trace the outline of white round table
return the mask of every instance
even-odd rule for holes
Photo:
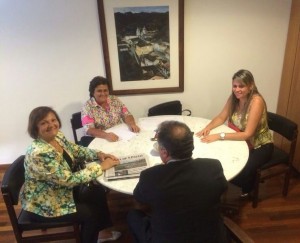
[[[148,156],[150,167],[162,163],[158,153],[154,148],[155,141],[151,141],[151,139],[155,134],[155,130],[162,121],[169,120],[176,120],[186,123],[194,133],[198,132],[208,124],[210,120],[196,117],[184,116],[152,116],[138,119],[138,124],[141,129],[140,133],[137,134],[130,132],[126,124],[121,124],[107,130],[108,131],[116,133],[119,137],[119,141],[115,142],[108,142],[106,139],[96,138],[90,143],[89,148],[95,149],[118,156],[123,156],[144,153]],[[207,144],[200,141],[200,139],[194,135],[194,144],[195,148],[193,152],[193,158],[211,158],[218,159],[221,163],[223,167],[225,178],[229,180],[236,176],[242,169],[245,165],[248,159],[249,152],[247,144],[245,141],[235,141],[221,140]],[[133,191],[138,181],[139,178],[110,181],[105,181],[102,175],[97,180],[106,187],[116,191],[128,194],[133,194]],[[225,125],[221,126],[212,130],[211,133],[230,132],[235,132]]]

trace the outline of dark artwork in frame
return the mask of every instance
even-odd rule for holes
[[[152,6],[150,7],[145,7],[115,8],[114,11],[116,30],[117,43],[120,72],[120,82],[129,81],[143,80],[164,79],[168,79],[170,76],[170,63],[169,30],[169,6]]]
[[[183,92],[184,88],[183,71],[183,0],[176,1],[172,0],[147,2],[130,0],[98,0],[98,10],[106,75],[110,83],[111,89],[111,93],[117,95],[152,93]]]

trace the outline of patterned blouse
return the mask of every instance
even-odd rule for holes
[[[254,136],[248,141],[247,142],[250,149],[253,148],[257,148],[264,144],[271,143],[273,142],[272,135],[269,129],[267,121],[267,113],[266,109],[264,109],[262,117],[256,129]],[[241,115],[236,112],[235,112],[230,119],[235,127],[237,127],[239,131],[244,131],[247,125],[248,117],[248,111],[245,118],[245,121],[242,125],[241,120]],[[229,123],[229,127],[233,128]]]
[[[132,114],[128,110],[126,106],[115,96],[109,95],[107,102],[107,107],[104,108],[97,104],[94,97],[87,101],[84,106],[81,112],[82,124],[86,133],[89,128],[100,128],[101,130],[105,130],[114,126],[122,123],[122,119],[124,121],[125,117]]]
[[[101,166],[98,163],[94,162],[87,164],[85,169],[73,173],[67,162],[63,157],[63,155],[55,150],[53,146],[41,139],[35,139],[29,147],[28,147],[25,158],[25,181],[23,190],[21,194],[21,198],[22,208],[27,211],[46,217],[56,217],[76,212],[75,203],[73,197],[73,187],[83,183],[86,183],[98,177],[102,174]],[[85,161],[90,161],[98,159],[97,155],[97,151],[84,147],[82,147],[68,141],[60,131],[55,138],[57,142],[58,142],[73,161],[73,168],[80,162]]]

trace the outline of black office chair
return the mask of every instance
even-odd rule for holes
[[[280,138],[281,138],[284,143],[285,150],[278,147],[274,144],[274,151],[270,160],[260,168],[257,170],[255,183],[252,201],[253,208],[257,207],[258,202],[259,188],[259,184],[267,179],[280,175],[285,174],[284,181],[283,190],[282,192],[283,196],[287,196],[290,178],[292,170],[292,164],[294,157],[295,150],[297,142],[298,128],[297,124],[287,118],[277,114],[268,111],[268,125],[271,130]]]
[[[94,138],[95,137],[87,136],[83,136],[79,139],[77,135],[77,130],[83,127],[82,125],[81,116],[81,112],[77,112],[73,114],[72,115],[71,122],[72,130],[74,138],[75,143],[83,146],[88,147],[88,146]]]
[[[191,110],[187,109],[182,110],[182,105],[180,101],[178,100],[174,100],[176,101],[171,101],[159,104],[148,109],[148,116],[167,115],[185,115],[189,116],[192,114]]]
[[[5,172],[2,183],[1,188],[2,194],[12,226],[16,239],[18,243],[23,242],[27,242],[34,243],[32,242],[55,241],[59,241],[67,239],[75,239],[77,243],[81,242],[80,241],[80,236],[79,225],[75,223],[67,222],[59,222],[47,223],[33,222],[29,220],[28,214],[22,208],[18,214],[19,202],[19,197],[20,191],[24,183],[25,178],[24,171],[24,160],[25,156],[22,155],[16,159]],[[67,228],[62,232],[53,233],[47,232],[47,229],[62,228],[62,227]],[[26,236],[22,233],[26,232],[33,231],[36,233],[34,235]]]

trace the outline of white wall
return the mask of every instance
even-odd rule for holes
[[[18,156],[24,153],[31,140],[26,131],[29,113],[34,108],[41,105],[51,105],[60,115],[63,125],[62,130],[69,139],[73,139],[70,123],[71,114],[80,110],[82,105],[88,97],[88,83],[96,75],[105,75],[96,0],[0,0],[0,110],[1,114],[0,125],[0,164],[10,163]],[[271,111],[276,110],[291,4],[291,0],[185,0],[185,51],[184,64],[185,76],[185,93],[122,96],[120,97],[132,112],[136,118],[146,116],[148,107],[171,99],[180,99],[185,107],[191,109],[194,116],[211,118],[219,112],[231,91],[231,78],[234,72],[241,68],[246,68],[253,72],[258,88],[264,96]]]

